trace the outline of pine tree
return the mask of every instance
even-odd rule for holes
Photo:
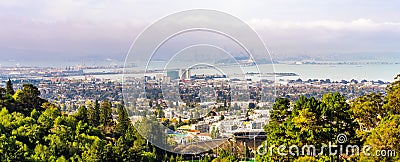
[[[95,127],[99,126],[100,122],[100,108],[97,98],[94,103],[91,106],[89,103],[88,108],[88,121],[91,126],[95,126]]]
[[[290,101],[286,98],[278,98],[275,103],[274,103],[272,112],[271,113],[271,120],[272,120],[278,123],[282,123],[284,121],[289,117],[291,112],[289,111],[290,107]]]
[[[112,121],[112,114],[111,103],[106,100],[105,100],[101,102],[100,107],[100,125],[103,125],[104,127],[109,125]]]
[[[97,127],[100,123],[100,105],[98,100],[96,99],[94,104],[95,118],[95,119],[97,122],[96,121],[96,125]]]
[[[6,90],[4,88],[0,87],[0,101],[1,99],[3,103],[3,98],[6,92]],[[3,107],[2,105],[1,107]],[[2,103],[1,102],[1,104],[2,104]]]
[[[126,131],[131,123],[127,113],[123,105],[118,105],[117,113],[118,113],[116,129],[116,136],[118,137],[124,135]]]
[[[6,88],[6,94],[14,95],[15,92],[13,88],[13,85],[10,79],[7,81]]]

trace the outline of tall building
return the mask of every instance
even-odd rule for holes
[[[180,75],[182,80],[190,80],[190,70],[188,69],[181,69],[181,75]]]

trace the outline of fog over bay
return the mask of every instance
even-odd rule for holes
[[[104,61],[123,60],[131,44],[137,35],[153,22],[169,14],[184,10],[198,8],[214,9],[234,15],[249,24],[262,38],[276,59],[304,56],[308,56],[320,58],[364,58],[368,59],[391,58],[400,55],[400,15],[398,11],[400,3],[396,1],[330,1],[319,2],[306,0],[294,1],[234,1],[222,1],[218,2],[210,1],[192,2],[170,1],[166,2],[158,1],[151,3],[143,1],[60,1],[54,2],[49,0],[37,1],[17,1],[0,1],[0,56],[2,65],[12,65],[17,63],[30,64],[46,60],[79,62],[83,60],[88,61]]]

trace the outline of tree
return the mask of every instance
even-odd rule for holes
[[[212,127],[211,134],[211,138],[214,139],[219,137],[220,135],[220,133],[217,127]]]
[[[6,94],[6,90],[4,88],[0,87],[0,108],[3,108],[5,106],[4,103],[4,98]]]
[[[237,162],[240,160],[234,155],[233,155],[227,151],[226,150],[220,149],[218,155],[219,153],[219,157],[216,158],[211,161],[213,162]]]
[[[371,149],[367,152],[367,153],[371,154],[369,156],[364,154],[365,153],[361,153],[361,161],[365,161],[369,160],[374,161],[395,161],[400,160],[400,155],[398,154],[400,150],[400,115],[391,115],[382,120],[381,124],[372,131],[370,136],[368,136],[367,141],[366,139],[365,145],[369,145]],[[376,156],[377,149],[378,150],[382,151],[380,152],[385,151],[387,156]],[[395,156],[389,156],[388,151],[395,151]]]
[[[283,98],[278,98],[273,107],[270,117],[269,123],[264,129],[267,134],[265,143],[269,146],[276,145],[274,146],[285,145],[287,149],[289,146],[294,145],[301,147],[305,145],[313,145],[317,148],[315,154],[320,152],[321,145],[331,142],[335,144],[336,140],[338,134],[346,134],[350,142],[357,141],[354,128],[356,125],[351,117],[350,106],[346,103],[346,98],[338,93],[329,93],[324,95],[320,101],[313,97],[309,98],[302,96],[295,103],[291,109],[290,106],[290,101]],[[257,157],[258,160],[267,161],[289,161],[298,157],[287,154],[289,155],[283,157],[278,155],[276,150],[272,150],[272,157],[269,151],[266,155]],[[307,155],[316,155],[311,152]],[[339,159],[339,157],[330,157],[333,158]],[[322,156],[319,159],[326,157]]]
[[[21,142],[16,140],[16,137],[14,136],[7,137],[5,134],[1,134],[3,135],[0,135],[0,160],[3,161],[25,161],[27,160],[25,155],[27,148],[27,146]]]
[[[44,132],[42,130],[42,126],[38,125],[35,119],[31,117],[27,117],[16,115],[14,115],[15,119],[14,123],[18,123],[12,133],[16,138],[19,141],[25,144],[26,144],[29,149],[34,149],[37,141],[40,141],[43,136]]]
[[[346,101],[345,97],[338,93],[328,93],[323,95],[321,102],[322,102],[321,109],[321,119],[323,119],[319,121],[322,125],[322,131],[320,135],[321,139],[325,141],[325,143],[331,142],[333,143],[337,142],[337,136],[340,134],[344,134],[349,138],[347,142],[356,141],[356,136],[354,128],[358,126],[356,124],[351,117],[350,106]],[[340,155],[338,153],[337,158],[338,159]]]
[[[296,128],[294,131],[297,130],[298,134],[297,133],[298,142],[302,145],[307,145],[312,144],[317,146],[315,147],[320,147],[324,143],[328,143],[327,139],[322,136],[326,132],[324,132],[322,123],[323,119],[322,110],[321,110],[323,105],[321,101],[318,100],[313,97],[308,98],[304,96],[301,96],[294,105],[292,115],[292,120]],[[316,150],[319,151],[321,150]]]
[[[103,127],[109,126],[112,121],[112,111],[111,107],[112,107],[110,102],[106,100],[105,100],[100,103],[100,125],[103,125]]]
[[[35,154],[31,155],[31,159],[37,161],[43,161],[50,160],[48,161],[52,160],[55,161],[56,157],[53,155],[52,154],[47,146],[42,144],[37,144],[35,148],[34,149],[34,153]]]
[[[43,106],[47,109],[39,116],[38,121],[38,123],[47,131],[48,131],[53,127],[55,119],[59,116],[61,116],[61,111],[54,105],[47,103]]]
[[[7,89],[0,87],[0,108],[6,107],[10,112],[13,112],[17,111],[16,103],[14,97],[13,99],[13,94],[7,93]]]
[[[13,85],[10,79],[9,79],[6,84],[6,92],[7,94],[14,95],[15,92],[13,88]]]
[[[33,110],[31,109],[36,109],[42,111],[42,109],[41,105],[45,102],[47,102],[45,100],[39,97],[40,93],[40,92],[37,87],[36,87],[31,84],[24,84],[23,87],[23,89],[17,93],[13,94],[16,95],[15,98],[15,99],[18,103],[19,107],[18,105],[17,111],[18,111],[26,115],[31,114],[29,113]]]
[[[183,161],[183,158],[181,154],[180,156],[178,156],[176,157],[176,161],[179,162]]]
[[[379,125],[380,121],[388,115],[388,111],[389,111],[387,107],[384,107],[384,98],[382,94],[371,93],[369,94],[358,97],[351,102],[351,114],[353,119],[358,123],[359,127],[356,132],[357,136],[361,138],[361,141],[365,141],[365,140],[369,135],[371,131]]]
[[[6,93],[6,89],[2,88],[1,86],[0,88],[0,99],[3,100],[3,98]]]
[[[88,119],[89,113],[85,106],[81,106],[75,115],[62,114],[59,107],[44,100],[40,106],[36,101],[41,99],[38,95],[37,88],[30,85],[26,85],[23,89],[16,92],[12,98],[9,94],[5,94],[11,98],[4,100],[4,105],[8,105],[15,100],[18,100],[18,109],[12,109],[12,113],[9,113],[9,107],[0,109],[0,161],[156,161],[156,152],[144,152],[146,145],[145,139],[143,139],[132,125],[126,112],[121,104],[119,108],[119,129],[122,135],[118,139],[107,137],[95,126],[89,123]],[[111,113],[103,113],[102,119],[109,118],[108,122],[111,122]],[[27,105],[33,105],[39,108],[21,109]],[[111,109],[111,104],[103,103],[102,107]],[[92,110],[100,104],[89,104],[87,106],[93,106]],[[152,122],[158,123],[154,118]],[[5,96],[1,96],[3,100]]]
[[[267,132],[267,135],[265,143],[268,146],[285,144],[287,148],[289,144],[295,144],[295,137],[293,133],[298,132],[293,122],[291,121],[292,119],[290,108],[290,101],[286,98],[278,98],[274,104],[270,117],[269,124],[264,127],[265,132]],[[261,157],[257,157],[257,161],[261,160],[262,161],[282,161],[288,158],[294,158],[289,155],[286,157],[278,156],[276,152],[278,150],[273,150],[274,153],[272,155],[269,153]]]
[[[299,115],[294,117],[293,120],[294,123],[297,129],[298,127],[299,131],[300,141],[304,144],[312,144],[316,143],[317,138],[319,134],[319,130],[321,130],[321,126],[317,124],[317,118],[315,114],[309,109],[311,108],[307,108],[299,111]]]
[[[156,111],[157,115],[155,115],[159,118],[161,118],[165,117],[164,111],[162,109],[160,105],[157,105],[156,107]]]
[[[102,152],[101,157],[102,160],[105,161],[115,161],[117,155],[114,152],[113,146],[110,142],[109,144],[105,145]]]
[[[137,134],[135,133],[136,131],[133,125],[129,125],[125,132],[122,136],[120,136],[116,144],[116,150],[117,156],[118,154],[117,160],[122,161],[134,161],[132,162],[140,161],[140,151],[142,148],[137,143],[135,147],[135,143],[138,137],[136,136]]]
[[[103,156],[102,155],[103,149],[104,149],[106,144],[105,141],[102,140],[98,138],[94,138],[93,142],[90,147],[90,148],[83,152],[82,155],[82,160],[87,161],[102,161]]]
[[[221,121],[225,119],[225,116],[221,114],[220,118],[220,122]]]
[[[357,98],[351,102],[351,110],[353,118],[357,121],[360,127],[360,130],[370,131],[379,125],[379,121],[384,118],[387,114],[387,110],[383,109],[383,107],[384,103],[382,94],[371,93],[371,94],[364,95]]]
[[[386,103],[383,108],[388,110],[388,114],[400,114],[400,74],[398,75],[397,75],[394,82],[389,85],[386,89],[387,94],[385,98],[386,102]]]
[[[92,104],[89,102],[88,101],[89,104],[87,108],[88,108],[88,121],[91,126],[95,126],[95,127],[99,126],[100,122],[100,108],[97,98],[93,104]]]
[[[125,109],[123,105],[118,105],[117,112],[118,113],[116,129],[116,136],[118,137],[123,136],[130,125],[132,125],[132,124]]]
[[[274,104],[273,107],[270,117],[271,118],[270,120],[280,123],[281,123],[287,119],[290,116],[291,112],[289,111],[290,107],[290,103],[289,99],[285,98],[278,98]]]
[[[14,113],[10,114],[7,109],[3,108],[2,108],[0,112],[0,161],[25,161],[27,160],[25,155],[26,155],[28,149],[27,145],[22,142],[18,140],[18,136],[21,137],[19,133],[26,133],[24,132],[18,132],[18,128],[26,124],[30,124],[31,120],[28,121],[24,120],[24,116],[20,113]],[[11,132],[15,132],[14,134]]]
[[[88,122],[88,111],[86,107],[87,106],[82,105],[78,108],[78,112],[75,114],[74,114],[76,118],[78,121],[82,121],[86,123]]]

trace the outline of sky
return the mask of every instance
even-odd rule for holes
[[[75,1],[59,0],[55,1],[49,0],[15,0],[11,1],[0,0],[0,59],[0,64],[9,61],[19,61],[30,60],[35,61],[97,59],[110,59],[123,60],[130,46],[139,33],[152,23],[170,14],[189,9],[212,9],[228,13],[239,18],[250,25],[261,37],[270,51],[276,56],[317,55],[361,55],[400,54],[400,2],[395,0],[378,1],[366,0],[361,1],[353,0],[326,0],[322,1],[302,0],[290,1],[292,0],[222,1],[208,0],[196,1],[170,0],[166,1],[146,0],[79,0]]]

